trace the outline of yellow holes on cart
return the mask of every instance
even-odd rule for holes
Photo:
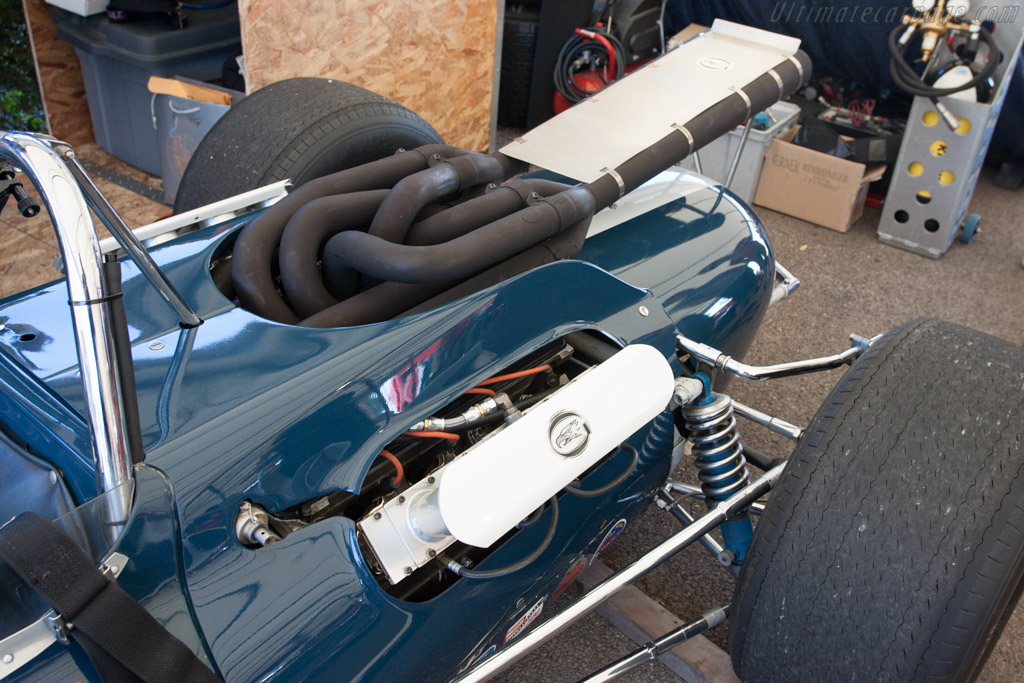
[[[931,200],[932,196],[930,192],[926,190],[920,190],[916,195],[916,199],[919,204],[924,205],[928,204]]]
[[[967,119],[960,119],[959,125],[954,131],[959,135],[965,135],[970,132],[972,126],[971,122]]]
[[[916,161],[909,164],[907,170],[908,174],[913,177],[920,177],[924,172],[924,167],[922,163]]]
[[[940,172],[939,175],[939,182],[943,185],[950,185],[954,183],[956,178],[953,171],[947,169]]]
[[[937,124],[940,118],[937,112],[933,110],[929,110],[924,113],[922,117],[922,121],[925,126],[931,127]]]
[[[941,140],[937,140],[930,144],[929,149],[932,155],[936,157],[940,157],[945,155],[948,150],[948,144]]]

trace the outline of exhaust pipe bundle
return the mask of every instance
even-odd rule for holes
[[[545,263],[577,255],[595,209],[593,196],[587,191],[551,181],[522,179],[497,185],[521,169],[521,164],[503,155],[484,155],[442,145],[428,145],[309,182],[256,218],[238,235],[231,261],[231,282],[243,307],[277,322],[316,327],[349,326],[376,322],[437,305]],[[274,274],[280,274],[280,291]]]
[[[230,265],[230,281],[243,308],[276,322],[314,327],[339,327],[373,323],[430,309],[552,261],[576,257],[582,247],[592,217],[663,170],[736,126],[798,87],[810,72],[810,60],[800,51],[682,125],[674,125],[664,137],[589,183],[573,186],[540,179],[507,179],[526,170],[526,164],[499,153],[486,155],[443,145],[428,145],[310,181],[254,219],[237,237]],[[213,272],[225,291],[223,273]]]

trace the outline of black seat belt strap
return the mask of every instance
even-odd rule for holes
[[[0,557],[47,601],[67,624],[69,635],[79,642],[104,681],[153,683],[187,681],[214,682],[220,680],[188,647],[169,632],[139,603],[98,569],[87,554],[55,524],[35,513],[27,512],[16,517],[0,529]]]

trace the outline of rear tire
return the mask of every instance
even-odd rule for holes
[[[1024,349],[969,329],[935,321],[915,321],[888,334],[855,363],[825,401],[796,450],[760,522],[738,582],[730,626],[730,648],[735,669],[744,681],[902,680],[951,681],[974,677],[1020,593],[1024,558]]]
[[[295,78],[274,83],[251,94],[230,109],[200,142],[185,171],[175,199],[174,212],[179,213],[277,181],[290,178],[296,187],[314,178],[391,155],[399,148],[412,148],[443,141],[429,124],[411,111],[386,98],[354,85],[334,80],[317,78]]]

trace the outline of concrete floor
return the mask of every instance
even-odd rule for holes
[[[771,309],[746,361],[764,363],[828,354],[846,347],[848,333],[874,334],[920,316],[936,317],[970,326],[1016,343],[1024,345],[1024,230],[1019,216],[1024,212],[1023,196],[993,187],[992,172],[984,172],[970,209],[982,215],[981,232],[970,246],[956,242],[942,259],[935,261],[880,244],[874,234],[879,212],[870,209],[845,235],[759,208],[779,259],[804,283],[792,298]],[[575,680],[632,650],[633,644],[598,616],[589,616],[497,678],[502,682]],[[697,545],[686,550],[641,581],[639,586],[680,618],[689,619],[711,606],[731,600],[734,580]],[[51,265],[58,252],[46,217],[25,221],[9,206],[0,219],[0,298],[58,277]],[[763,383],[733,382],[729,391],[739,400],[799,424],[807,423],[842,371]],[[601,557],[613,567],[622,566],[679,527],[669,514],[650,508]],[[1020,680],[1024,665],[1024,609],[1016,610],[980,679],[989,683]],[[101,187],[135,227],[168,214],[167,208],[101,182]],[[789,453],[789,442],[742,422],[744,440],[776,456]],[[668,669],[658,663],[640,668],[623,678],[628,681],[678,681]],[[722,626],[708,636],[724,647],[726,630]],[[97,149],[91,154],[98,162],[118,166]],[[158,186],[158,180],[140,176],[140,181]],[[676,476],[686,479],[685,462]]]
[[[937,261],[881,244],[874,235],[880,211],[870,209],[844,234],[755,206],[770,235],[778,259],[803,282],[795,294],[771,309],[745,361],[753,363],[769,363],[829,354],[846,348],[849,333],[872,334],[886,331],[917,317],[934,317],[972,327],[1024,346],[1024,221],[1024,196],[994,187],[992,171],[984,171],[971,204],[971,211],[982,215],[981,231],[970,246],[957,242]],[[621,635],[600,618],[589,618],[504,673],[499,681],[573,681],[611,662],[629,650]],[[700,546],[691,546],[637,584],[642,590],[684,620],[694,618],[707,608],[731,600],[734,581]],[[728,390],[739,401],[805,426],[843,371],[837,371],[760,383],[733,381]],[[674,518],[652,506],[601,557],[612,567],[621,567],[678,528]],[[1014,612],[979,679],[989,683],[1021,681],[1024,662],[1024,604]],[[745,421],[739,423],[746,443],[781,457],[792,449],[789,442]],[[639,668],[628,681],[673,681],[678,679],[664,666]],[[724,648],[727,628],[721,627],[707,635]],[[686,479],[685,466],[675,476]]]

